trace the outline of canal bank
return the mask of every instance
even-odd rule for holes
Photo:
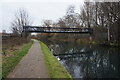
[[[52,38],[49,39],[49,38],[47,40],[46,39],[39,39],[44,42],[44,41],[46,42],[49,41],[49,42],[53,42],[54,43],[54,42],[66,42],[66,43],[70,43],[70,42],[73,43],[73,42],[78,44],[91,44],[91,45],[100,45],[100,46],[113,47],[117,48],[117,47],[120,47],[120,44],[116,42],[113,42],[113,41],[99,41],[99,40],[89,40],[89,39],[74,39],[74,38],[71,39],[71,38],[70,39],[69,38],[66,39],[66,38],[65,39],[55,38],[52,39]],[[46,40],[46,41],[45,40]]]
[[[2,77],[3,79],[7,77],[8,74],[12,71],[22,58],[23,57],[25,56],[33,43],[33,41],[28,42],[30,43],[26,43],[22,45],[18,46],[17,45],[15,49],[17,50],[13,51],[10,51],[10,50],[6,52],[8,54],[4,56],[3,54],[2,56]]]
[[[35,39],[32,45],[32,43],[28,45],[23,46],[25,47],[20,48],[20,50],[13,53],[14,55],[4,58],[3,63],[3,79],[7,77],[8,78],[67,78],[72,79],[71,75],[69,74],[59,62],[50,52],[50,51],[45,44],[36,40]],[[8,74],[9,72],[9,76]]]
[[[71,76],[60,63],[52,54],[49,49],[45,44],[40,41],[40,45],[41,45],[42,52],[44,56],[45,63],[47,67],[49,76],[51,78],[68,78],[72,80],[72,77]]]

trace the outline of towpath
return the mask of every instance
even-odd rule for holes
[[[41,47],[38,41],[36,40],[35,39],[33,44],[26,55],[25,55],[15,68],[11,73],[10,71],[10,74],[6,77],[11,78],[48,78],[47,70],[46,69],[44,60],[43,55],[41,49]]]

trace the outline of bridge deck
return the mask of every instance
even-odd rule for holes
[[[85,33],[90,34],[94,31],[90,28],[74,28],[64,27],[66,28],[62,27],[45,27],[31,26],[24,26],[23,28],[23,32],[32,32],[39,33],[37,32],[42,33],[76,33],[87,34]]]

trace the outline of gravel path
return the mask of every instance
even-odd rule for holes
[[[44,61],[43,55],[41,49],[41,47],[38,41],[34,40],[34,42],[32,46],[28,52],[27,55],[22,58],[22,59],[15,68],[8,76],[8,78],[48,78],[48,76]]]

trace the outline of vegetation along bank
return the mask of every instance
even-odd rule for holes
[[[45,62],[46,65],[48,70],[49,76],[51,78],[70,78],[72,80],[72,77],[71,76],[64,68],[59,62],[51,53],[49,49],[45,44],[40,41],[41,48],[44,56]]]
[[[9,72],[11,72],[19,62],[22,58],[22,57],[26,55],[33,42],[31,40],[31,42],[23,44],[24,45],[17,46],[17,50],[9,52],[10,53],[5,56],[2,56],[2,60],[3,58],[2,63],[2,67],[3,65],[2,72],[2,78],[6,78]]]

